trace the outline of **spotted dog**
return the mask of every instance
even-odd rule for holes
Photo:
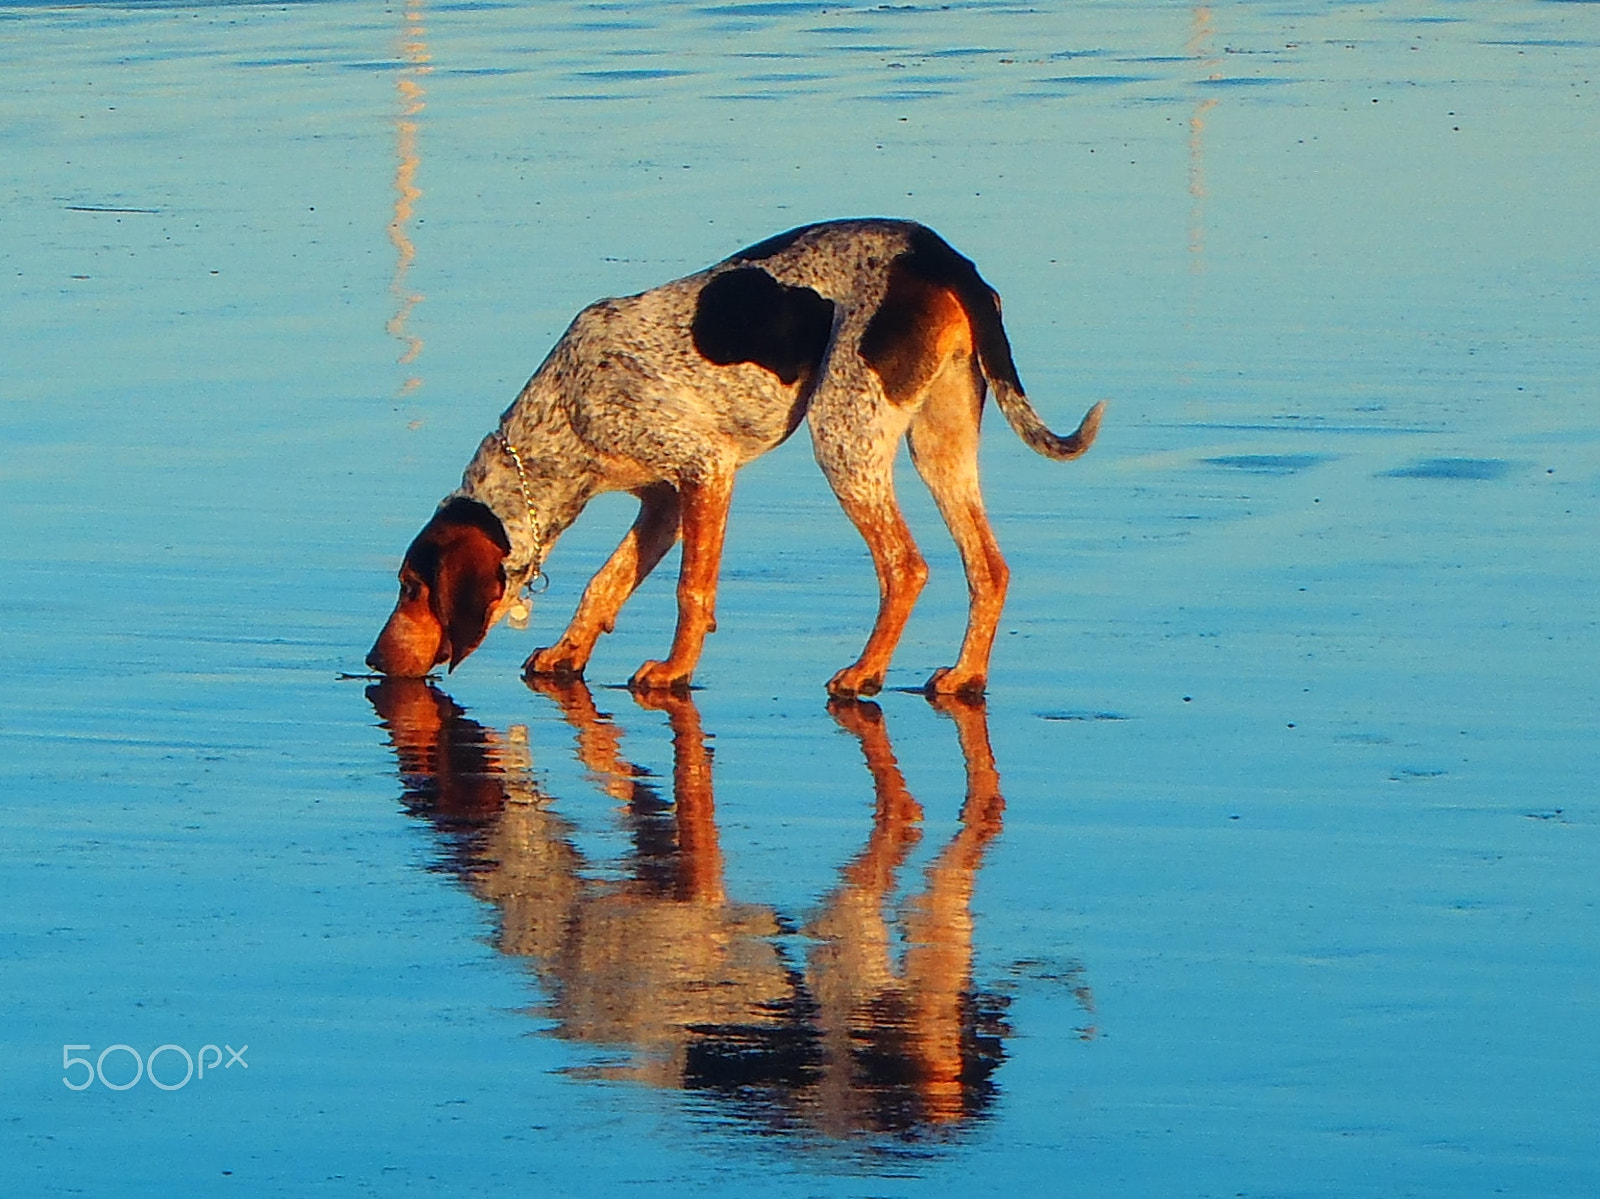
[[[777,235],[698,273],[628,298],[600,300],[579,314],[470,461],[459,489],[445,498],[404,555],[398,601],[366,661],[381,674],[415,677],[446,661],[452,671],[506,614],[526,615],[525,590],[539,575],[547,553],[593,496],[627,490],[641,502],[634,525],[587,586],[571,622],[554,645],[535,651],[523,666],[526,676],[580,677],[601,634],[612,630],[621,606],[677,540],[683,539],[676,631],[666,660],[644,662],[629,685],[644,692],[687,688],[714,620],[714,601],[734,476],[739,468],[785,441],[807,419],[817,462],[870,550],[881,590],[876,621],[860,657],[828,681],[834,697],[868,696],[878,692],[927,570],[895,499],[892,464],[902,436],[959,549],[969,587],[969,617],[957,660],[928,679],[929,694],[981,695],[1009,574],[982,506],[977,459],[980,417],[987,384],[1009,424],[1036,452],[1062,461],[1085,453],[1097,433],[1103,405],[1096,404],[1068,437],[1052,434],[1025,397],[1001,321],[1000,300],[970,262],[930,229],[904,220],[865,219],[812,224]]]

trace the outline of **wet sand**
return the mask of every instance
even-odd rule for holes
[[[4,999],[0,1187],[7,1194],[665,1193],[1586,1196],[1600,1190],[1596,709],[1600,225],[1600,7],[1525,1],[1319,11],[1280,5],[836,8],[819,5],[0,6],[8,176],[0,189],[6,694],[0,706]],[[1107,398],[1103,438],[1080,463],[1045,463],[993,420],[985,438],[986,497],[1014,576],[984,708],[935,708],[913,691],[955,652],[966,603],[954,551],[910,471],[903,500],[934,572],[878,703],[829,711],[821,685],[860,649],[875,601],[869,561],[798,437],[740,477],[715,634],[690,701],[643,707],[618,686],[671,635],[670,558],[598,651],[586,689],[529,691],[517,666],[557,631],[633,505],[602,501],[562,541],[528,635],[501,629],[449,679],[402,689],[351,678],[390,604],[397,556],[574,311],[595,297],[644,289],[802,221],[871,212],[923,219],[974,259],[998,290],[1028,393],[1056,427]]]

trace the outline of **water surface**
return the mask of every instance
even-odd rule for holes
[[[9,1194],[597,1193],[1588,1196],[1600,1189],[1596,728],[1600,194],[1600,5],[1533,0],[1417,5],[962,5],[315,3],[0,5],[6,173],[0,183],[0,488],[5,496],[0,894],[5,895],[0,1188]],[[911,216],[939,228],[1000,289],[1022,378],[1053,425],[1110,400],[1102,441],[1078,464],[1035,459],[997,421],[986,440],[987,501],[1014,574],[985,707],[933,706],[913,692],[957,647],[966,600],[953,550],[909,471],[903,499],[935,571],[878,704],[827,708],[821,684],[860,649],[875,595],[866,555],[798,438],[741,477],[714,636],[691,698],[646,707],[616,687],[671,634],[670,560],[597,653],[587,687],[532,692],[516,677],[632,516],[628,502],[600,502],[562,542],[529,636],[501,629],[450,678],[404,687],[351,679],[390,602],[397,555],[578,307],[655,284],[802,221],[861,213]]]

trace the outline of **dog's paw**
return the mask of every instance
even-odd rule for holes
[[[929,697],[952,697],[971,703],[983,701],[986,690],[986,676],[982,674],[959,674],[950,666],[935,671],[924,686],[924,693]]]
[[[857,663],[836,673],[827,684],[827,690],[830,696],[836,699],[854,699],[874,696],[881,692],[883,685],[883,674],[866,668]]]
[[[524,678],[551,678],[561,682],[582,679],[585,664],[578,660],[568,647],[558,645],[536,650],[524,663],[522,673]]]
[[[631,690],[638,693],[650,693],[669,692],[687,694],[690,688],[692,672],[674,666],[670,663],[651,660],[644,663],[631,678],[628,685]]]

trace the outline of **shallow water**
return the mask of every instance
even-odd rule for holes
[[[0,5],[4,504],[3,941],[0,1189],[7,1193],[667,1193],[1580,1196],[1600,1192],[1596,537],[1599,512],[1600,4],[1569,3],[866,6],[418,3],[381,10],[337,1],[274,5]],[[828,711],[821,683],[860,648],[874,595],[867,557],[798,440],[747,470],[734,506],[719,617],[692,700],[647,709],[615,686],[670,636],[671,562],[638,595],[578,690],[530,693],[516,668],[541,637],[504,630],[432,689],[350,680],[390,603],[397,555],[573,312],[594,297],[646,288],[804,220],[866,212],[913,216],[943,231],[1001,292],[1022,377],[1054,426],[1110,400],[1102,441],[1067,467],[1036,460],[996,421],[985,444],[988,504],[1014,572],[986,709],[935,708],[910,691],[954,652],[965,608],[955,555],[915,482],[903,498],[935,571],[878,706]],[[547,638],[632,513],[602,502],[561,542],[534,623]]]

